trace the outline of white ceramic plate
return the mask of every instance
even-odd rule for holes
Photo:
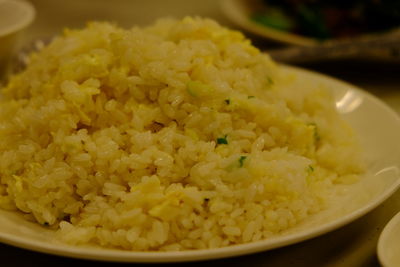
[[[333,90],[336,101],[337,109],[356,131],[360,137],[368,163],[368,169],[361,182],[351,188],[351,192],[345,195],[331,208],[316,215],[285,234],[275,238],[257,242],[215,249],[178,252],[134,252],[85,246],[71,246],[60,243],[54,240],[54,232],[36,224],[25,221],[20,214],[0,210],[0,241],[4,243],[41,252],[79,258],[127,262],[169,262],[203,260],[241,255],[268,250],[296,243],[320,235],[338,228],[362,216],[376,207],[396,191],[400,183],[399,171],[400,145],[398,141],[400,134],[400,120],[396,113],[375,97],[351,85],[323,75],[292,67],[283,67],[283,70],[297,77],[295,81],[302,84],[305,82],[325,86]]]
[[[377,251],[378,253],[378,257],[381,263],[385,267],[393,267],[400,266],[400,212],[393,217],[385,227],[380,236],[378,243],[378,247]]]

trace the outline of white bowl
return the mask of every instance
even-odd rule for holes
[[[400,212],[393,217],[385,227],[381,234],[379,238],[378,245],[378,256],[379,260],[384,267],[395,267],[400,266]]]
[[[34,19],[35,15],[35,11],[33,6],[28,2],[20,0],[0,0],[0,78],[5,75],[8,69],[10,61],[15,52],[18,48],[18,43],[22,32],[25,28],[31,24]]]

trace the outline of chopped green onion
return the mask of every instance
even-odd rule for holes
[[[318,128],[316,123],[310,123],[307,125],[313,126],[314,131],[313,136],[314,136],[314,140],[315,142],[319,142],[321,138],[319,134]]]
[[[315,171],[314,170],[314,169],[310,164],[307,169],[307,171],[309,174]]]
[[[239,167],[243,167],[244,163],[244,161],[245,161],[247,157],[245,156],[240,156],[239,161],[238,159],[239,163]]]
[[[269,85],[273,85],[274,83],[275,82],[271,79],[273,78],[267,77],[267,81]]]
[[[225,137],[217,138],[217,144],[228,144],[227,137],[227,135],[223,136]]]
[[[247,97],[249,98],[247,99],[251,99],[256,97],[251,95]]]

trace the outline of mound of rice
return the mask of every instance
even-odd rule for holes
[[[355,181],[362,170],[354,134],[337,113],[330,91],[319,86],[291,86],[292,77],[285,75],[269,56],[261,52],[239,33],[222,27],[212,20],[188,17],[181,20],[163,19],[148,27],[126,30],[107,23],[92,23],[82,30],[68,30],[37,54],[32,55],[26,70],[12,77],[2,92],[0,107],[0,208],[24,212],[27,218],[58,231],[58,235],[63,241],[73,244],[89,243],[130,250],[159,250],[163,251],[214,248],[269,238],[300,223],[324,208],[326,199],[336,186]]]

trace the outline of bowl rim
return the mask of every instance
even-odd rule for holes
[[[30,2],[23,0],[0,0],[0,8],[2,4],[6,4],[10,5],[14,8],[16,8],[25,12],[24,16],[21,16],[15,20],[12,24],[7,25],[3,28],[0,28],[0,37],[3,37],[17,32],[25,28],[32,23],[36,15],[36,12],[34,7]]]
[[[381,233],[378,240],[377,250],[377,254],[379,261],[382,265],[388,267],[393,265],[390,265],[390,262],[386,256],[387,239],[390,238],[392,231],[396,228],[400,227],[400,212],[397,212],[388,222]]]

